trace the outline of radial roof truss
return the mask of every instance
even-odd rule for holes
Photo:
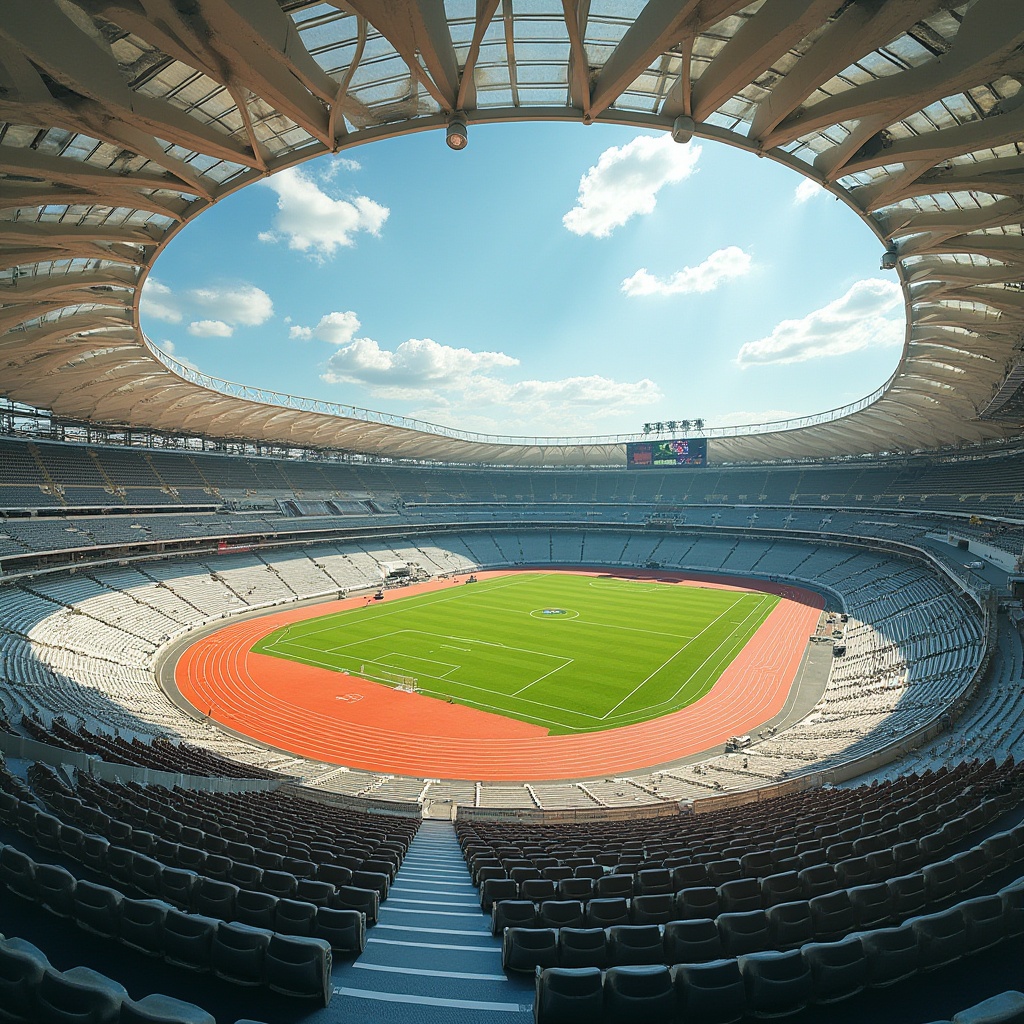
[[[984,417],[997,394],[1008,409],[1024,328],[1024,78],[1024,5],[1000,0],[754,0],[327,0],[35,0],[4,5],[0,22],[0,393],[66,417],[213,436],[347,449],[380,456],[526,465],[578,465],[622,462],[622,438],[513,439],[488,437],[215,381],[177,364],[148,347],[138,325],[139,290],[162,247],[179,229],[220,198],[285,166],[381,138],[442,125],[458,110],[469,122],[563,118],[669,129],[680,114],[694,118],[697,136],[718,139],[783,162],[835,191],[897,255],[909,321],[902,359],[890,382],[855,405],[778,427],[719,432],[712,457],[731,461],[828,456],[978,442],[1019,432],[1021,424]]]

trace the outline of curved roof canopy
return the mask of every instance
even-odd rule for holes
[[[623,439],[497,439],[226,385],[178,367],[148,347],[138,327],[139,288],[165,241],[219,198],[282,167],[379,138],[443,126],[455,111],[473,122],[536,119],[606,121],[669,130],[680,115],[693,118],[698,136],[721,140],[784,162],[825,185],[850,204],[896,253],[910,320],[902,360],[888,384],[852,408],[811,418],[792,429],[734,430],[713,445],[714,462],[826,456],[976,442],[1020,432],[1019,353],[1024,316],[1024,91],[1024,4],[999,0],[646,0],[116,0],[35,0],[4,5],[0,19],[0,310],[0,394],[74,419],[295,445],[337,448],[383,456],[526,465],[621,464]]]

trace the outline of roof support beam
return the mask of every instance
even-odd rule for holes
[[[664,53],[682,44],[700,30],[711,26],[746,6],[742,0],[649,0],[647,4],[627,30],[605,63],[591,91],[590,117],[596,118],[608,107],[614,104],[623,91]]]
[[[816,130],[841,122],[857,122],[847,139],[829,153],[830,175],[835,174],[877,132],[899,120],[923,109],[933,102],[1006,74],[1024,70],[1018,49],[1024,41],[1024,6],[1007,5],[1001,0],[979,0],[968,11],[948,52],[925,63],[891,76],[875,79],[797,112],[782,122],[766,141],[769,146],[783,145]]]
[[[584,41],[591,0],[562,0],[563,15],[570,43],[568,78],[571,106],[582,111],[584,122],[588,124],[592,121],[590,89],[590,70],[588,57],[584,45]]]
[[[499,0],[476,0],[476,17],[472,40],[461,72],[458,95],[456,101],[456,110],[470,110],[476,108],[476,93],[475,72],[484,36],[497,10]]]
[[[697,122],[703,122],[734,95],[755,79],[817,27],[842,4],[843,0],[767,0],[758,12],[751,16],[710,62],[693,88],[692,115]]]
[[[414,77],[423,85],[445,111],[454,112],[459,94],[459,69],[444,10],[444,5],[430,0],[390,0],[385,4],[370,0],[328,0],[331,5],[358,14],[363,17],[386,38],[405,61]],[[421,66],[417,54],[424,60]]]
[[[864,55],[887,43],[916,22],[948,6],[947,0],[901,0],[901,3],[865,2],[851,4],[833,21],[829,23],[801,59],[759,104],[752,120],[749,137],[759,143],[762,149],[772,148],[778,144],[772,135],[774,129],[813,94],[816,89]]]

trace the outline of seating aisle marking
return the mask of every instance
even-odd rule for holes
[[[335,995],[380,1001],[407,1003],[463,1009],[488,1010],[502,1012],[522,1012],[531,1010],[530,1004],[525,1004],[430,997],[421,995],[411,995],[340,987],[333,990]]]
[[[453,978],[469,980],[479,980],[503,982],[507,982],[508,978],[502,974],[488,974],[435,970],[431,969],[413,968],[363,963],[358,962],[352,965],[356,968],[383,972],[432,977]]]

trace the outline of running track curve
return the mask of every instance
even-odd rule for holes
[[[548,736],[541,728],[417,694],[399,693],[383,685],[254,653],[251,648],[261,637],[287,623],[363,604],[362,598],[270,614],[221,628],[186,648],[175,665],[174,680],[180,694],[198,710],[223,725],[272,746],[324,762],[389,774],[486,781],[534,781],[607,776],[672,762],[723,743],[729,736],[746,734],[781,712],[824,603],[820,596],[802,588],[732,577],[603,570],[591,573],[770,592],[783,598],[708,694],[686,708],[648,722],[582,735]],[[453,584],[436,581],[404,591],[410,594]],[[508,573],[477,573],[481,577]]]

